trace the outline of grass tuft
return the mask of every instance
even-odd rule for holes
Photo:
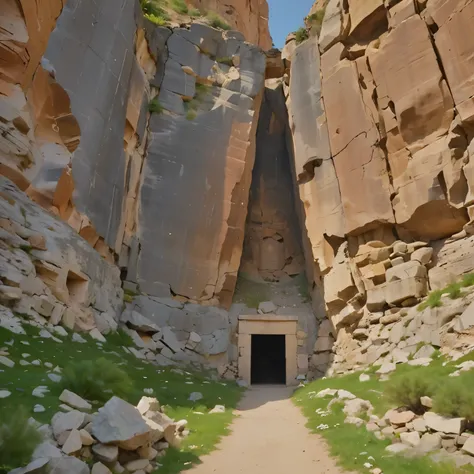
[[[422,311],[429,307],[432,308],[439,307],[443,305],[442,301],[441,300],[443,294],[443,290],[434,290],[428,295],[427,299],[423,302],[417,307],[418,311]]]
[[[446,287],[443,291],[443,293],[447,293],[450,299],[456,299],[462,296],[461,288],[461,284],[462,283],[458,282],[456,283],[452,283]]]
[[[224,30],[230,30],[231,26],[221,17],[216,13],[214,12],[208,12],[207,14],[207,18],[209,21],[209,23],[212,27]]]
[[[104,358],[100,358],[96,360],[86,360],[73,362],[64,369],[62,381],[62,387],[71,391],[89,400],[107,401],[113,395],[123,398],[129,396],[133,388],[132,381],[126,372],[125,372],[114,363]]]
[[[15,410],[5,414],[6,416],[0,424],[0,473],[5,473],[13,469],[24,466],[30,462],[33,452],[42,439],[41,435],[34,426],[29,423],[26,409],[22,405]]]
[[[157,97],[156,97],[150,101],[148,105],[148,109],[150,113],[153,113],[160,114],[164,111],[163,107],[159,101]]]
[[[467,287],[474,286],[474,273],[469,273],[465,275],[464,275],[461,282],[462,287]]]
[[[171,5],[172,9],[178,13],[183,14],[188,14],[189,8],[185,1],[183,0],[171,0]]]
[[[325,14],[326,7],[325,7],[310,15],[306,18],[308,22],[312,31],[316,31],[319,36],[319,32],[320,33]]]
[[[309,38],[309,36],[308,32],[305,27],[300,27],[299,29],[295,31],[296,43],[299,44],[300,44]]]
[[[198,17],[202,16],[202,14],[200,10],[196,8],[190,8],[188,14],[192,17]]]

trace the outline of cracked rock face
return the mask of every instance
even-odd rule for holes
[[[333,369],[380,361],[381,365],[395,363],[416,352],[416,344],[460,350],[466,349],[473,340],[472,333],[459,322],[454,323],[459,333],[449,335],[451,319],[463,311],[449,303],[441,320],[418,316],[416,306],[432,289],[440,289],[474,269],[469,243],[472,237],[472,164],[474,144],[472,99],[473,43],[461,30],[474,11],[472,2],[457,0],[449,4],[436,0],[425,2],[391,2],[350,0],[346,3],[330,1],[326,8],[319,37],[312,36],[294,49],[291,55],[291,83],[285,90],[294,144],[294,160],[299,183],[300,200],[304,203],[306,228],[311,244],[316,271],[315,284],[323,287],[327,315],[335,331],[334,347],[327,343],[327,335],[321,335],[313,360],[315,365],[332,359]],[[321,9],[321,2],[315,2],[311,14]]]

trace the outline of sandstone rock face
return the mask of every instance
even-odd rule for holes
[[[269,12],[267,0],[251,0],[247,3],[242,0],[226,0],[225,2],[221,0],[192,0],[191,3],[197,7],[217,12],[235,29],[241,32],[247,41],[257,45],[266,51],[272,47],[272,41],[269,30],[268,22]]]
[[[153,114],[149,124],[150,134],[144,169],[137,226],[140,249],[135,280],[143,291],[153,296],[169,296],[171,292],[195,300],[208,300],[218,295],[223,299],[227,295],[229,302],[234,288],[241,254],[249,188],[255,151],[254,135],[256,131],[260,92],[263,86],[265,58],[259,49],[240,40],[228,38],[215,29],[194,23],[190,29],[176,29],[167,41],[169,57],[164,70],[159,97],[164,107],[174,113]],[[239,67],[233,67],[210,60],[206,54],[221,57],[239,57]],[[191,99],[186,112],[182,98]],[[182,70],[189,67],[189,73]]]
[[[460,319],[462,309],[454,302],[442,311],[432,310],[432,314],[417,315],[416,305],[432,290],[442,288],[474,269],[471,246],[474,213],[472,159],[474,152],[472,85],[474,70],[472,59],[473,43],[462,33],[473,12],[472,2],[428,0],[425,7],[410,1],[392,2],[350,0],[346,3],[332,0],[327,3],[318,40],[310,33],[310,39],[297,46],[291,56],[291,81],[285,92],[294,146],[294,159],[300,198],[304,206],[304,222],[311,245],[315,285],[323,289],[326,313],[335,331],[335,341],[331,351],[327,335],[319,335],[315,347],[317,355],[332,360],[330,373],[379,361],[381,365],[406,361],[420,342],[436,347],[466,347],[473,338]],[[309,14],[322,10],[323,2],[316,2]],[[451,324],[461,336],[449,335],[449,323],[455,318]]]

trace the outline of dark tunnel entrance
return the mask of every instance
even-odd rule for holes
[[[285,335],[251,335],[251,384],[286,384],[286,367],[285,344]]]

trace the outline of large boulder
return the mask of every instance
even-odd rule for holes
[[[428,412],[424,414],[424,419],[427,427],[434,431],[449,434],[456,434],[458,435],[462,433],[464,429],[466,423],[464,418],[450,418],[444,417],[432,412]]]
[[[143,418],[137,408],[121,399],[114,396],[99,410],[98,414],[94,416],[92,424],[92,435],[103,444],[114,444],[125,450],[134,450],[144,445],[150,441],[151,434],[151,430]]]

